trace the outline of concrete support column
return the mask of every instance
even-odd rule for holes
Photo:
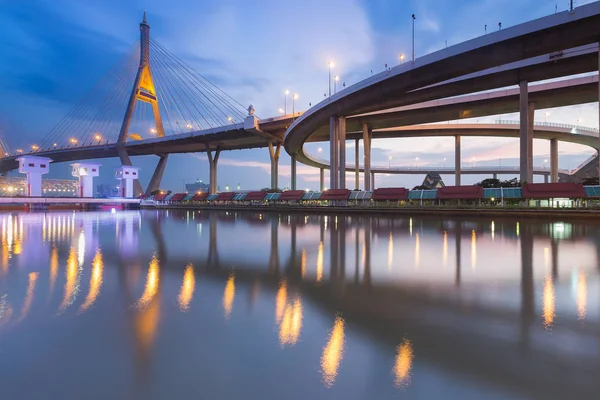
[[[278,189],[278,163],[280,155],[281,143],[277,144],[269,143],[269,150],[271,165],[271,189]]]
[[[338,159],[339,155],[338,148],[338,127],[337,120],[335,116],[331,116],[330,119],[330,185],[329,183],[330,189],[337,189],[338,171]]]
[[[544,183],[548,183],[549,181],[549,177],[548,175],[544,175]]]
[[[533,162],[532,154],[533,144],[533,116],[535,109],[535,105],[529,103],[528,96],[528,82],[524,80],[519,83],[520,87],[520,180],[524,182],[532,182]]]
[[[371,190],[375,190],[375,173],[373,172],[371,172]]]
[[[558,183],[558,139],[551,139],[550,142],[550,183]]]
[[[493,175],[493,179],[498,179],[498,175],[494,173]]]
[[[338,146],[339,152],[339,162],[338,166],[339,170],[339,176],[338,189],[346,189],[346,117],[338,117],[338,138],[339,142]]]
[[[297,165],[296,161],[296,157],[295,155],[291,155],[291,188],[292,190],[296,190],[297,186],[297,180],[296,165]]]
[[[209,159],[210,182],[210,194],[216,194],[218,190],[217,179],[217,165],[220,154],[220,149],[215,149],[214,153],[211,151],[207,151],[208,161]]]
[[[323,192],[325,188],[324,181],[324,169],[322,168],[320,168],[320,192]]]
[[[354,189],[359,191],[359,171],[360,167],[359,154],[359,139],[356,139],[355,142],[355,185]]]
[[[364,191],[370,191],[372,186],[371,185],[370,173],[371,169],[371,146],[372,130],[370,130],[367,124],[362,124],[363,137],[364,167]]]
[[[154,172],[152,177],[147,187],[146,194],[147,195],[156,190],[160,189],[160,186],[168,158],[168,154],[164,154],[166,155],[161,155]]]
[[[120,144],[116,147],[122,166],[127,166],[132,167],[133,165],[131,160],[124,146]],[[142,188],[141,184],[138,179],[133,181],[133,196],[136,197],[142,195],[144,192]]]
[[[455,137],[455,186],[460,186],[461,184],[461,137],[457,135]]]

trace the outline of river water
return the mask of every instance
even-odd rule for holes
[[[0,399],[420,399],[575,399],[598,398],[600,362],[599,276],[600,224],[568,221],[363,217],[180,211],[0,213]]]

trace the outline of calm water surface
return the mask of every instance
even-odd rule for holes
[[[0,399],[9,399],[458,399],[597,399],[600,386],[600,294],[599,289],[600,225],[572,221],[538,222],[524,220],[334,217],[254,213],[125,211],[78,213],[0,213]]]

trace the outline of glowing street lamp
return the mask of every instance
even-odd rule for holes
[[[53,143],[53,147],[57,148],[56,147],[59,145],[57,143]]]
[[[319,147],[318,150],[319,154],[320,153],[322,152],[322,148]]]
[[[95,134],[94,138],[99,144],[102,139],[102,135],[100,134]]]
[[[31,147],[33,151],[37,151],[39,148],[39,146],[37,145],[32,145]]]
[[[228,117],[228,121],[232,123],[233,123],[232,117]]]
[[[284,109],[281,109],[281,107],[278,111],[279,113],[283,115],[284,113],[285,115],[285,113]]]
[[[186,126],[189,130],[190,128],[191,130],[192,126],[191,124],[187,124]]]
[[[71,138],[70,137],[69,142],[74,145],[78,143],[77,139],[73,138]]]
[[[294,119],[295,111],[295,101],[298,97],[298,94],[294,93],[292,96],[292,116]]]
[[[401,53],[400,58],[401,63],[404,63],[405,57],[405,56],[406,55],[402,54]]]
[[[22,149],[18,149],[16,150],[18,154],[22,154],[23,150]]]
[[[157,133],[157,130],[155,128],[151,128],[150,131],[152,133]]]

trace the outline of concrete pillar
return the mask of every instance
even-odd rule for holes
[[[339,180],[337,188],[342,189],[346,189],[346,117],[338,117],[338,138],[339,142],[338,146],[339,152],[339,162],[338,166],[339,170]]]
[[[337,189],[338,171],[338,155],[339,157],[338,148],[338,126],[336,117],[332,116],[330,119],[330,185],[329,183],[330,189]]]
[[[360,167],[359,154],[359,139],[356,139],[355,142],[355,190],[359,190],[359,171]]]
[[[72,168],[72,176],[79,178],[79,190],[75,197],[87,197],[89,198],[94,197],[94,193],[93,178],[99,176],[99,170],[100,164],[79,163],[71,164]]]
[[[550,178],[551,176],[550,183],[558,183],[558,139],[550,139]]]
[[[42,196],[42,175],[49,173],[49,164],[53,161],[49,158],[36,156],[23,156],[16,159],[19,162],[18,171],[26,174],[27,184],[27,190],[25,195],[29,197],[38,197]]]
[[[132,162],[123,144],[120,144],[116,147],[122,166],[126,166],[133,167]],[[133,181],[133,192],[135,196],[142,195],[144,192],[142,188],[141,184],[138,179]]]
[[[455,185],[460,187],[461,183],[461,137],[457,135],[455,137]]]
[[[371,172],[371,190],[375,190],[375,173],[373,172]]]
[[[532,141],[533,121],[529,122],[530,116],[533,120],[533,116],[531,111],[532,105],[530,105],[528,98],[528,82],[524,80],[519,83],[520,87],[520,180],[524,182],[532,182],[532,168],[533,164],[532,153]]]
[[[274,145],[273,143],[269,143],[269,150],[271,165],[271,189],[278,189],[278,163],[280,155],[281,143]]]
[[[217,179],[217,167],[218,161],[220,154],[220,149],[216,149],[214,152],[214,155],[212,151],[207,151],[208,158],[209,162],[210,178],[210,194],[216,194],[218,190]]]
[[[493,175],[493,179],[498,179],[498,176],[495,172]]]
[[[156,167],[156,168],[145,192],[147,195],[156,190],[160,189],[160,186],[168,158],[168,154],[164,154],[166,155],[161,155]]]
[[[546,173],[544,176],[544,183],[548,183],[549,181],[549,177]]]
[[[291,188],[292,190],[296,190],[297,186],[297,178],[296,165],[297,165],[296,161],[296,157],[295,155],[291,155]]]
[[[323,192],[325,188],[324,181],[324,168],[320,168],[320,192]]]
[[[364,191],[370,191],[372,186],[371,185],[370,175],[371,165],[371,146],[372,130],[370,130],[367,124],[362,124],[363,137],[364,167]]]
[[[135,191],[135,187],[134,182],[139,179],[139,169],[135,167],[124,165],[116,169],[116,173],[115,177],[120,181],[119,189],[120,197],[127,198],[132,198],[138,194]]]

